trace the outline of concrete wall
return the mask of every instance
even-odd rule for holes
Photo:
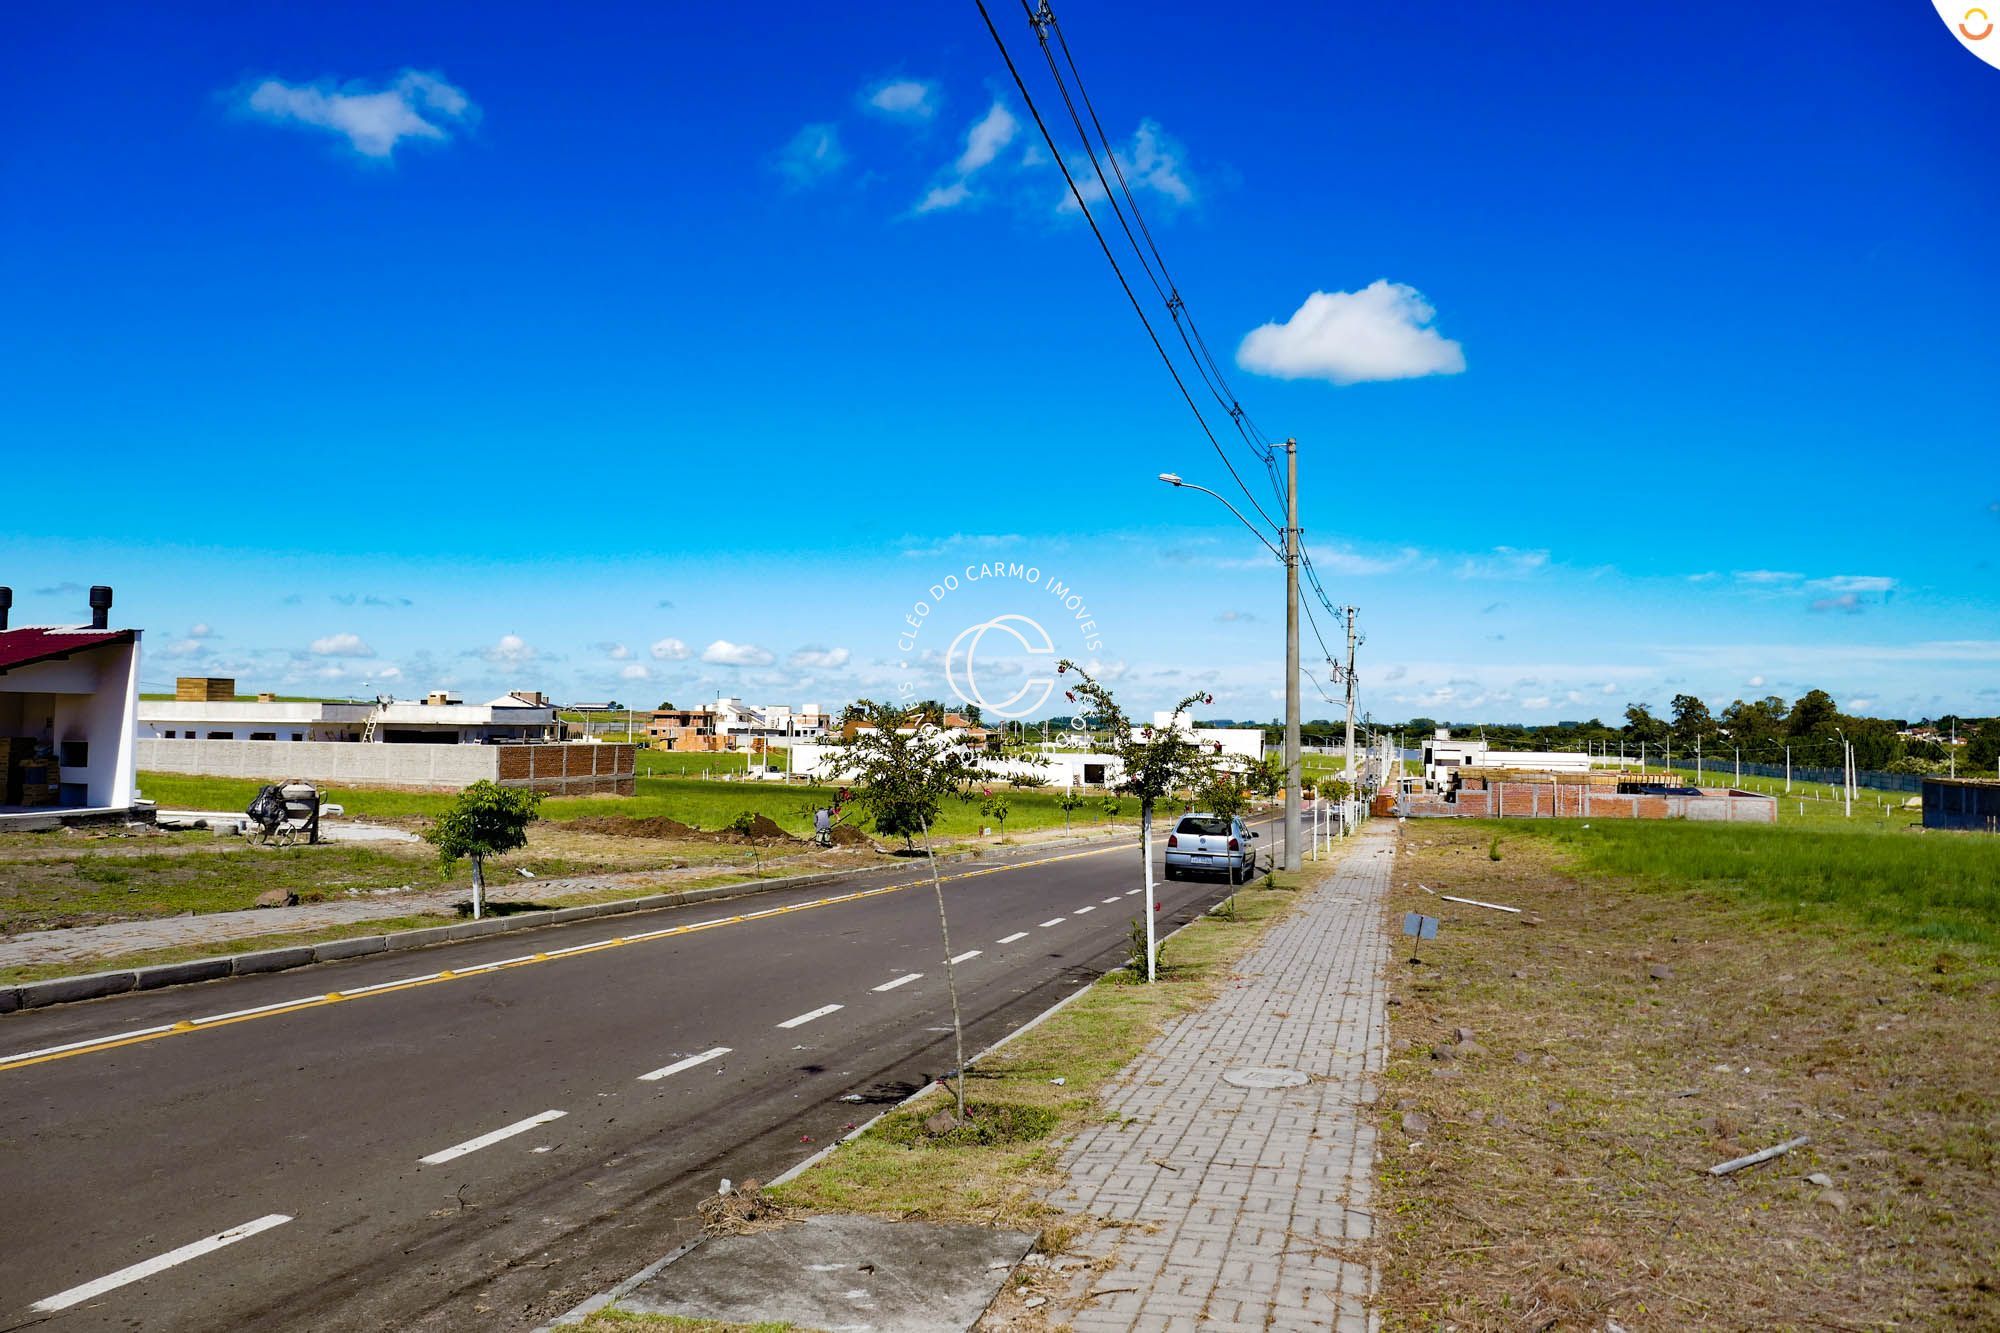
[[[145,770],[271,781],[294,777],[325,784],[455,790],[484,779],[561,795],[595,792],[629,795],[634,791],[634,752],[631,746],[589,744],[516,746],[362,744],[335,742],[140,740],[136,742],[138,768]]]
[[[1582,786],[1500,782],[1488,790],[1461,790],[1457,802],[1447,803],[1435,795],[1405,800],[1400,811],[1409,817],[1522,818],[1679,819],[1706,822],[1777,822],[1776,797],[1730,790],[1706,791],[1701,796],[1662,796],[1586,791]]]

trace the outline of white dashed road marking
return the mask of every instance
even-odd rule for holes
[[[543,1124],[565,1116],[566,1112],[559,1110],[549,1110],[446,1149],[419,1158],[421,1163],[433,1165],[441,1164],[531,1130]]]
[[[1095,905],[1081,907],[1075,910],[1074,915],[1085,914],[1096,910]]]
[[[693,1056],[687,1057],[661,1068],[639,1076],[641,1081],[657,1081],[701,1064],[729,1053],[732,1048],[717,1047]]]
[[[1113,904],[1117,903],[1118,899],[1115,895],[1101,900],[1102,904]]]
[[[1059,917],[1040,923],[1040,928],[1049,928],[1061,923],[1068,918],[1063,917]]]
[[[835,1012],[843,1008],[841,1004],[829,1004],[777,1024],[780,1029],[795,1028]]]
[[[997,941],[997,943],[1003,945],[1018,941],[1022,939],[1027,938],[1028,932],[1024,931],[1018,931]]]
[[[954,965],[966,962],[981,955],[982,950],[971,950],[951,958],[950,961]]]
[[[924,974],[918,973],[908,973],[881,985],[876,986],[872,989],[877,992],[884,992],[892,990],[910,982],[921,978]]]
[[[271,1214],[226,1230],[34,1303],[31,1308],[43,1312],[59,1311],[219,1249],[293,1220],[289,1215]]]

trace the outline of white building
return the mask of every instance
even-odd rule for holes
[[[456,696],[438,690],[420,701],[401,701],[388,697],[373,702],[190,700],[143,700],[137,704],[137,736],[145,740],[317,741],[402,744],[482,744],[560,740],[556,708],[538,693],[514,692],[481,704],[466,705]]]
[[[785,704],[745,705],[739,697],[721,697],[714,703],[714,735],[744,739],[761,738],[770,743],[793,740],[816,741],[825,739],[834,727],[831,717],[816,704],[804,704],[795,709]]]
[[[0,587],[0,781],[0,817],[37,818],[55,812],[118,812],[134,806],[134,717],[138,688],[140,630],[111,628],[108,617],[113,590],[101,586],[90,589],[91,624],[8,628],[12,590]]]
[[[1224,728],[1199,726],[1185,713],[1178,718],[1178,728],[1204,745],[1220,746],[1218,753],[1226,757],[1233,756],[1255,766],[1262,761],[1265,750],[1264,731],[1254,728]],[[1153,715],[1154,729],[1163,729],[1176,723],[1175,715],[1168,711],[1156,711]]]
[[[1592,767],[1592,756],[1583,752],[1532,752],[1491,750],[1485,740],[1453,739],[1448,728],[1438,728],[1433,737],[1424,740],[1422,751],[1422,769],[1425,781],[1433,788],[1450,786],[1461,769],[1475,768],[1528,770],[1537,772],[1588,773]]]

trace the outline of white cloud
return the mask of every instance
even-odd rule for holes
[[[1232,609],[1221,612],[1216,618],[1221,623],[1233,623],[1254,622],[1259,618],[1254,613],[1249,611]]]
[[[356,152],[370,158],[387,159],[403,139],[449,141],[453,129],[470,126],[477,120],[478,110],[463,91],[435,74],[405,68],[386,88],[371,90],[364,82],[295,84],[268,78],[251,90],[243,102],[246,110],[273,121],[325,130],[344,137]]]
[[[1489,556],[1468,557],[1461,562],[1456,572],[1459,578],[1518,578],[1530,576],[1544,569],[1549,564],[1550,554],[1547,550],[1525,550],[1504,546],[1494,547]]]
[[[187,658],[205,655],[209,650],[208,645],[194,636],[168,644],[162,651],[165,656],[175,658]]]
[[[916,205],[915,212],[926,213],[954,208],[972,200],[971,178],[994,161],[1018,133],[1019,122],[1001,101],[995,100],[985,114],[968,129],[964,146],[947,179],[932,187]]]
[[[1125,184],[1134,194],[1151,193],[1179,207],[1192,204],[1196,196],[1183,167],[1184,150],[1152,119],[1144,119],[1128,143],[1113,150]],[[1086,162],[1083,170],[1072,170],[1077,190],[1063,194],[1058,211],[1080,213],[1076,195],[1080,193],[1086,203],[1094,204],[1106,197],[1104,188]],[[1118,178],[1107,169],[1107,178],[1115,183]]]
[[[830,650],[814,647],[804,647],[793,653],[787,661],[793,669],[810,670],[832,670],[845,666],[850,659],[850,651],[842,646]]]
[[[1339,385],[1463,372],[1466,365],[1460,343],[1441,336],[1430,324],[1436,312],[1413,286],[1378,280],[1358,292],[1313,292],[1285,324],[1268,323],[1248,333],[1238,348],[1237,363],[1249,371],[1285,379],[1316,378]]]
[[[1897,586],[1897,581],[1889,576],[1839,575],[1811,581],[1807,586],[1819,590],[1835,593],[1853,594],[1886,593],[1893,591]]]
[[[1748,687],[1756,688],[1765,686],[1766,678],[1760,674],[1750,676],[1745,683]]]
[[[1798,582],[1803,576],[1797,572],[1757,569],[1758,570],[1735,571],[1733,576],[1738,583],[1755,586],[1775,586]]]
[[[959,180],[949,184],[931,188],[916,205],[915,212],[924,213],[953,208],[971,199],[971,189],[965,181]]]
[[[310,644],[309,651],[315,656],[344,657],[372,657],[375,651],[356,634],[344,632],[318,638]]]
[[[1856,593],[1848,592],[1839,595],[1816,599],[1810,604],[1809,609],[1816,613],[1839,612],[1847,614],[1861,614],[1864,608],[1860,598]]]
[[[732,643],[726,640],[717,639],[705,648],[701,656],[702,661],[709,664],[735,666],[768,666],[775,660],[771,652],[755,645]]]
[[[599,646],[606,656],[611,661],[624,661],[632,658],[632,650],[624,643],[611,642]]]
[[[936,114],[936,85],[926,81],[913,79],[893,79],[875,85],[863,97],[865,107],[892,117],[916,120],[928,120]]]
[[[1378,575],[1428,566],[1435,563],[1415,547],[1406,547],[1392,556],[1372,556],[1346,549],[1323,551],[1314,550],[1310,553],[1313,566],[1321,572],[1352,576]]]
[[[777,163],[778,170],[797,186],[809,186],[836,174],[846,161],[846,154],[840,143],[837,126],[829,122],[804,125],[781,151]]]
[[[643,663],[632,663],[622,668],[619,674],[621,679],[629,681],[642,681],[649,680],[652,675],[651,669]]]
[[[202,639],[212,637],[213,631],[206,622],[196,624],[188,631],[188,637],[192,639]]]
[[[971,127],[967,134],[966,145],[955,165],[955,170],[961,178],[970,176],[991,163],[1018,133],[1019,122],[1000,101],[996,100],[985,115]]]
[[[388,665],[382,667],[374,673],[377,679],[384,681],[393,681],[401,679],[404,674],[400,668],[394,665]]]
[[[690,655],[690,650],[682,640],[672,637],[667,637],[654,642],[649,649],[650,655],[657,660],[686,660]]]
[[[480,655],[489,662],[506,665],[516,665],[536,660],[540,655],[537,649],[516,634],[505,634],[498,639],[494,645],[481,651]]]

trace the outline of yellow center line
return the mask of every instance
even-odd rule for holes
[[[571,958],[815,909],[847,904],[927,885],[930,881],[926,875],[910,881],[666,929],[629,938],[622,936],[553,952],[542,952],[497,964],[468,966],[463,972],[446,969],[430,975],[343,993],[339,991],[304,997],[293,1003],[280,1003],[254,1012],[210,1019],[181,1019],[161,1029],[152,1029],[80,1042],[63,1048],[28,1052],[0,1059],[1,1072],[234,1025],[238,1023],[285,1016],[338,1003],[359,1001],[452,981],[483,977],[498,972]],[[1132,850],[1122,843],[1017,863],[986,867],[939,876],[944,883],[988,874],[1027,869],[1114,851]]]

